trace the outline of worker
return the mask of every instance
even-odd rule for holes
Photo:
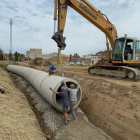
[[[126,44],[124,52],[124,59],[127,60],[127,54],[131,52],[131,50]]]
[[[68,96],[68,92],[65,86],[64,87],[64,82],[61,83],[62,88],[61,86],[61,92],[58,92],[54,90],[50,87],[50,90],[52,90],[52,92],[60,96],[61,96],[62,106],[62,110],[64,114],[64,121],[65,119],[64,125],[68,125],[69,119],[68,120],[68,115],[67,111],[68,113],[69,101]]]
[[[69,92],[70,96],[70,109],[75,123],[76,121],[77,123],[77,119],[74,109],[74,107],[77,103],[77,92],[79,89],[79,88],[78,84],[76,89],[74,84],[72,84],[71,83],[70,88],[68,88],[65,81],[64,82],[64,83],[66,87]]]
[[[56,72],[56,67],[52,64],[49,68],[49,69],[48,72],[49,70],[49,75],[54,75]]]

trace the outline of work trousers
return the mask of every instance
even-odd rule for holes
[[[77,120],[76,115],[74,110],[74,106],[75,106],[77,102],[75,101],[70,101],[70,109],[74,120]]]

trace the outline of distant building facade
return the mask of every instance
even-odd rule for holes
[[[40,58],[48,60],[52,63],[56,63],[57,61],[58,53],[54,52],[55,53],[46,54],[42,54],[42,49],[30,49],[30,51],[26,51],[26,59],[31,58],[31,59],[35,59],[39,57]],[[66,63],[69,62],[69,55],[65,55],[63,54],[61,55],[62,57],[62,61]]]
[[[72,62],[76,63],[77,62],[90,64],[91,62],[91,58],[83,58],[85,57],[77,58],[73,58],[72,56]]]
[[[91,59],[91,63],[94,64],[96,63],[103,58],[107,58],[108,57],[107,52],[108,51],[101,51],[95,54],[96,55],[91,54],[87,55],[84,55],[83,58],[90,59]]]
[[[106,58],[107,56],[107,52],[105,51],[101,51],[99,52],[94,55],[93,54],[85,55],[82,57],[78,56],[80,55],[75,55],[71,57],[71,62],[77,63],[75,62],[77,62],[89,64],[94,64],[96,63],[103,58]],[[26,51],[26,59],[31,58],[31,59],[42,58],[48,60],[53,63],[56,63],[57,61],[58,53],[56,52],[48,54],[42,54],[42,49],[31,49],[28,51]],[[66,63],[69,63],[70,61],[70,57],[71,56],[62,54],[61,57],[62,55],[62,61]]]
[[[41,56],[42,59],[42,49],[31,49],[28,51],[26,51],[26,58],[29,58],[34,59],[40,56]]]

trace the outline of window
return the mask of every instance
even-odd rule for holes
[[[128,46],[130,46],[130,49],[133,50],[133,39],[132,42],[127,43]]]
[[[121,61],[122,59],[122,53],[124,45],[125,40],[123,39],[117,39],[115,42],[114,48],[113,51],[113,60]]]
[[[124,59],[129,61],[132,60],[133,56],[133,40],[129,39],[127,39],[126,44],[127,48],[124,48]],[[127,52],[127,50],[129,47],[129,52]]]
[[[140,41],[136,41],[135,54],[136,60],[140,60]]]

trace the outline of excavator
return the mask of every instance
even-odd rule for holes
[[[137,39],[133,37],[129,37],[125,34],[126,35],[122,37],[118,37],[116,27],[109,21],[108,17],[99,10],[94,7],[88,0],[55,0],[54,3],[54,26],[55,28],[56,26],[56,22],[57,20],[57,25],[58,27],[56,32],[54,27],[54,35],[53,34],[52,39],[57,43],[59,50],[64,50],[66,46],[65,39],[66,41],[66,37],[63,36],[65,26],[68,7],[69,6],[72,8],[99,29],[106,35],[106,44],[108,56],[108,60],[111,65],[94,65],[88,69],[88,73],[90,74],[97,75],[102,75],[114,77],[118,77],[132,79],[140,79],[140,70],[139,72],[140,64],[140,40]]]

